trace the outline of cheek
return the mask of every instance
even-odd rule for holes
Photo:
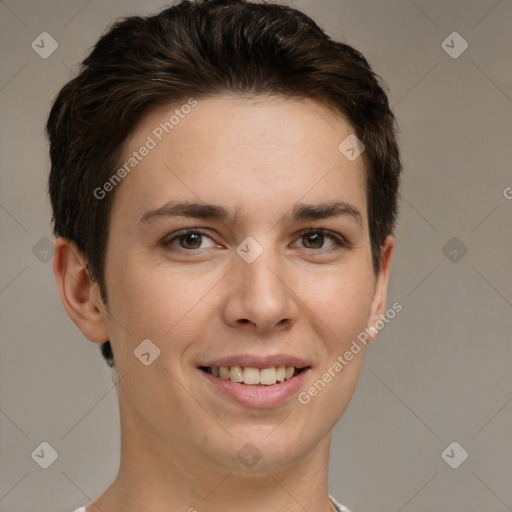
[[[327,334],[326,339],[330,339],[337,344],[349,341],[367,327],[368,320],[370,315],[375,283],[372,274],[354,269],[334,271],[328,274],[310,277],[303,285],[300,295],[304,302],[318,318],[317,322],[323,325]]]
[[[346,273],[340,272],[315,281],[313,288],[303,290],[303,296],[308,297],[307,307],[313,311],[312,320],[317,327],[317,334],[323,342],[320,364],[309,387],[298,396],[299,402],[308,408],[308,418],[319,418],[317,427],[327,433],[335,424],[348,406],[358,381],[364,359],[365,347],[361,343],[357,343],[358,335],[365,330],[370,316],[374,285],[373,274],[353,271]]]
[[[128,259],[125,267],[114,270],[110,275],[113,293],[109,293],[109,305],[118,322],[124,326],[130,337],[136,340],[148,338],[164,345],[171,337],[175,344],[181,337],[176,333],[188,333],[185,338],[191,335],[191,329],[200,330],[202,319],[209,318],[205,311],[212,307],[210,291],[221,276],[216,272],[192,273],[182,269],[175,270],[163,263],[151,266],[133,257],[132,262]],[[126,338],[126,332],[120,334]]]

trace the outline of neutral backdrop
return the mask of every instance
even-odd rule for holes
[[[359,48],[389,86],[389,95],[400,125],[405,172],[397,251],[390,284],[389,305],[398,300],[404,307],[368,349],[361,380],[349,408],[335,428],[330,474],[330,492],[355,512],[512,512],[512,58],[512,4],[511,0],[403,1],[296,0],[289,3],[308,12],[333,36]],[[5,0],[0,3],[1,67],[1,170],[0,221],[2,248],[0,283],[1,319],[0,512],[68,512],[98,496],[115,477],[119,455],[119,428],[115,386],[110,371],[100,357],[98,346],[86,341],[67,317],[61,305],[52,272],[50,211],[46,188],[49,164],[43,128],[52,100],[109,23],[123,15],[154,13],[163,6],[162,2],[139,0]],[[48,442],[59,456],[47,470],[40,467],[35,456],[42,442]]]

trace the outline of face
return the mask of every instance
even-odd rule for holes
[[[388,264],[378,277],[373,272],[368,225],[364,159],[348,160],[337,147],[353,131],[347,122],[312,100],[256,99],[217,97],[198,100],[193,108],[180,110],[179,120],[167,134],[160,125],[171,118],[177,106],[149,114],[126,143],[123,165],[137,152],[137,162],[115,190],[105,268],[108,308],[103,313],[115,355],[123,429],[148,446],[158,446],[158,453],[181,453],[205,465],[247,470],[237,452],[244,447],[262,457],[255,468],[269,469],[295,462],[326,440],[350,400],[361,369],[365,347],[340,369],[335,364],[350,348],[357,336],[383,313]],[[389,262],[392,247],[388,244],[384,262]]]

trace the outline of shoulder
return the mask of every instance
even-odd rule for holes
[[[344,506],[340,504],[331,496],[330,497],[330,498],[332,502],[339,512],[350,512],[350,510]],[[73,512],[86,512],[86,511],[85,507],[81,507],[77,509]]]
[[[346,507],[337,502],[330,494],[329,498],[330,496],[331,501],[336,508],[338,512],[350,512],[350,510]],[[80,511],[75,511],[78,512],[82,512]]]

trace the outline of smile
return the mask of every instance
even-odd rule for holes
[[[236,365],[230,367],[226,366],[200,367],[203,371],[221,379],[250,386],[271,386],[291,379],[296,376],[305,369],[292,366],[279,365],[260,369],[255,367],[244,367]]]
[[[252,409],[273,409],[287,404],[304,386],[312,369],[309,365],[304,367],[284,365],[272,366],[265,364],[260,367],[254,366],[242,366],[229,362],[222,365],[218,363],[211,366],[198,366],[198,373],[204,377],[206,388],[222,399]]]

